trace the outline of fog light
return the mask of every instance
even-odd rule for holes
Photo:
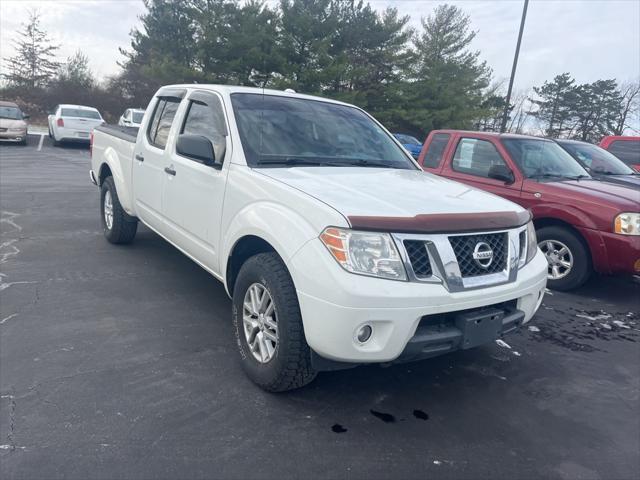
[[[372,327],[368,325],[364,325],[358,329],[356,339],[361,343],[365,343],[370,339],[372,332]]]

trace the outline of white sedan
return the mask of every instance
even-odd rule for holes
[[[60,104],[55,109],[52,114],[48,116],[48,122],[49,136],[54,139],[54,144],[58,145],[61,141],[80,140],[89,141],[91,132],[96,127],[104,123],[104,121],[98,110],[92,107],[78,105]]]
[[[140,109],[134,109],[130,108],[125,111],[120,117],[118,125],[125,126],[140,127],[145,111],[146,110]]]

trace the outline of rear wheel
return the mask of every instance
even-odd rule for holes
[[[285,391],[301,387],[312,381],[317,375],[311,365],[311,352],[304,335],[301,315],[296,291],[289,273],[279,256],[275,253],[262,253],[249,258],[241,268],[233,290],[233,323],[243,369],[252,381],[265,390],[273,392]]]
[[[110,243],[119,244],[124,244],[132,242],[137,232],[137,219],[128,215],[124,210],[119,202],[113,179],[110,175],[104,181],[101,188],[101,220],[105,237]]]
[[[542,228],[537,231],[538,245],[548,261],[548,286],[553,289],[560,290],[571,290],[583,285],[588,279],[592,270],[590,254],[582,239],[569,229],[561,227],[551,226]]]

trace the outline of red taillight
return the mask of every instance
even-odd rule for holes
[[[94,134],[93,129],[90,133],[90,147],[89,151],[90,155],[90,158],[92,158],[92,153],[94,137]]]
[[[57,122],[57,126],[62,127],[64,127],[64,122],[63,118],[58,118]]]

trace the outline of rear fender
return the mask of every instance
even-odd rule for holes
[[[111,171],[119,201],[126,213],[132,216],[136,216],[133,207],[131,187],[127,183],[122,163],[117,152],[114,148],[109,146],[105,148],[102,154],[103,158],[99,173],[101,178],[103,169],[106,165]]]

